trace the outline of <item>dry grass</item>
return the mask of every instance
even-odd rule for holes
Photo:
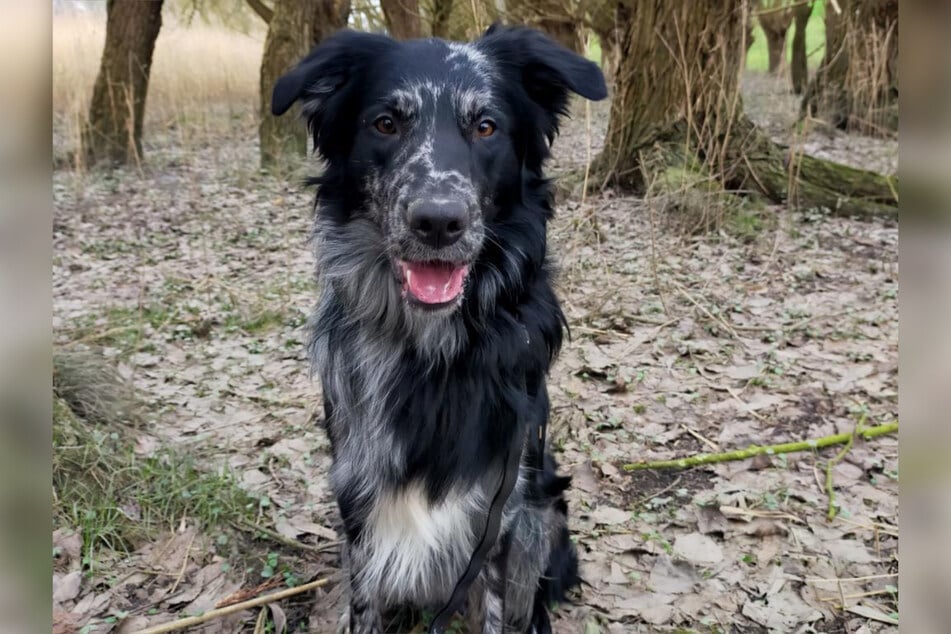
[[[259,71],[264,39],[264,29],[256,26],[247,34],[197,21],[187,26],[170,16],[164,16],[164,22],[156,44],[146,109],[145,142],[169,133],[176,145],[186,146],[254,124],[257,114]],[[59,156],[77,147],[81,123],[86,114],[97,72],[105,36],[105,14],[56,16],[53,21],[52,42],[54,149]]]
[[[892,83],[891,73],[896,71],[889,68],[890,56],[897,38],[897,23],[886,25],[876,23],[873,28],[868,28],[860,31],[853,29],[846,31],[844,47],[850,52],[850,65],[845,78],[845,92],[852,96],[853,107],[848,124],[850,129],[874,136],[891,137],[897,128],[897,106],[890,102],[889,96]]]

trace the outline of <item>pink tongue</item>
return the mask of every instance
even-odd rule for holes
[[[402,262],[404,277],[404,288],[419,301],[428,304],[437,304],[449,302],[457,297],[462,291],[463,283],[468,270],[468,266],[457,266],[447,263],[429,262],[425,263],[417,262]]]

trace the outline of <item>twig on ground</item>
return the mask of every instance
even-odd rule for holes
[[[700,364],[696,364],[696,368],[699,374],[706,382],[711,389],[718,391],[725,391],[742,406],[745,411],[765,424],[770,425],[768,419],[750,407],[748,403],[742,399],[740,395],[729,386],[723,386],[718,384],[706,374]],[[719,452],[719,447],[714,450]]]
[[[642,498],[634,502],[633,506],[639,506],[646,503],[655,498],[660,496],[676,487],[681,481],[682,477],[678,476],[673,482],[659,491],[656,492]]]
[[[835,465],[843,459],[853,445],[854,438],[856,434],[862,433],[866,417],[863,415],[857,423],[855,429],[846,442],[844,447],[831,459],[826,463],[825,484],[824,488],[828,498],[827,520],[831,522],[835,519],[837,513],[835,505],[835,496],[832,471]]]
[[[214,606],[215,610],[232,605],[247,600],[262,593],[275,588],[283,583],[283,578],[276,576],[253,588],[240,589],[227,597],[217,602]]]
[[[869,523],[859,522],[838,515],[837,520],[853,526],[882,533],[894,537],[898,537],[898,530],[897,526],[874,522]]]
[[[741,518],[750,520],[755,518],[776,519],[785,519],[802,524],[806,524],[802,519],[788,512],[773,510],[751,509],[725,505],[721,505],[718,510],[727,518],[739,519]]]
[[[802,581],[811,583],[816,582],[834,582],[838,581],[849,582],[857,582],[898,577],[898,573],[886,573],[882,574],[869,575],[854,577],[834,578],[818,577],[809,577],[802,579]]]
[[[591,163],[591,116],[590,101],[585,99],[585,166],[581,202],[580,206],[582,210],[585,209],[587,198],[588,187]]]
[[[686,425],[682,424],[681,427],[689,434],[701,442],[709,446],[712,450],[716,452],[720,451],[719,445],[713,441],[708,439],[702,435],[698,432],[692,429]]]
[[[307,544],[294,539],[289,538],[273,530],[252,522],[246,521],[232,522],[233,527],[244,532],[258,532],[273,540],[293,548],[315,553],[321,553],[341,545],[342,541],[338,540],[326,542],[318,546]]]
[[[254,634],[262,634],[265,632],[265,628],[267,611],[266,607],[262,607],[259,612],[256,622],[254,630]]]
[[[182,565],[171,589],[169,590],[168,595],[173,595],[183,578],[190,558],[190,553],[196,537],[198,533],[193,533],[185,550]]]
[[[878,589],[880,590],[875,590],[858,593],[844,594],[844,593],[837,597],[820,597],[819,601],[830,603],[838,600],[841,601],[847,601],[851,599],[855,599],[887,594],[893,594],[893,590],[887,589]],[[835,607],[837,607],[842,610],[846,605],[841,603]]]
[[[271,594],[258,597],[220,609],[216,609],[199,616],[189,617],[166,623],[141,630],[134,634],[162,634],[183,629],[244,610],[264,605],[320,587],[329,583],[330,578],[322,578],[306,584]]]
[[[681,294],[705,315],[711,320],[724,328],[732,337],[738,341],[743,342],[736,330],[721,317],[717,316],[712,313],[689,293],[690,292],[680,283],[674,280],[673,285],[677,287]]]
[[[850,442],[854,435],[858,435],[867,440],[880,436],[894,433],[898,431],[898,423],[890,423],[864,429],[856,432],[831,435],[817,439],[766,446],[751,446],[745,449],[715,454],[700,454],[685,458],[625,464],[623,468],[627,471],[646,469],[682,468],[747,459],[759,455],[771,455],[813,450]]]
[[[60,349],[69,349],[76,346],[89,343],[133,330],[138,330],[142,328],[142,324],[134,324],[130,325],[122,326],[107,329],[102,331],[90,333],[77,339],[71,340],[58,345]]]
[[[769,424],[767,418],[750,407],[750,405],[741,398],[732,388],[725,386],[725,390],[738,402],[742,405],[746,412],[764,423]]]
[[[650,233],[650,262],[652,275],[659,299],[664,310],[664,315],[671,318],[671,313],[668,306],[665,293],[658,273],[657,262],[658,258],[655,231],[655,219],[654,214],[655,208],[653,198],[648,197],[646,201],[649,213]],[[645,182],[648,180],[648,173],[642,155],[639,151],[639,162]],[[655,183],[651,182],[647,189],[649,192]]]

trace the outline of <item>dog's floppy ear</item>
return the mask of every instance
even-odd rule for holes
[[[367,62],[393,43],[391,39],[382,35],[343,30],[325,39],[304,59],[276,82],[272,92],[271,107],[273,115],[283,115],[298,99],[304,103],[305,113],[313,113],[319,111],[323,102],[355,74],[360,72]]]
[[[598,65],[557,43],[539,31],[524,27],[503,27],[494,23],[477,43],[478,47],[495,59],[502,67],[519,71],[524,85],[529,95],[544,107],[561,111],[569,90],[591,100],[602,100],[608,95],[604,77]]]

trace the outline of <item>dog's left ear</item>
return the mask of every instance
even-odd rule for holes
[[[393,44],[393,40],[382,35],[343,30],[329,37],[318,45],[312,52],[292,69],[276,81],[272,94],[271,107],[273,115],[282,115],[298,100],[303,101],[305,113],[311,114],[319,111],[326,100],[353,76],[361,72],[368,61]]]
[[[601,68],[593,62],[557,43],[539,31],[524,27],[504,27],[494,23],[477,42],[476,46],[496,61],[504,71],[515,71],[520,77],[529,96],[547,110],[559,113],[564,110],[568,90],[591,100],[601,100],[607,96],[607,88]]]

